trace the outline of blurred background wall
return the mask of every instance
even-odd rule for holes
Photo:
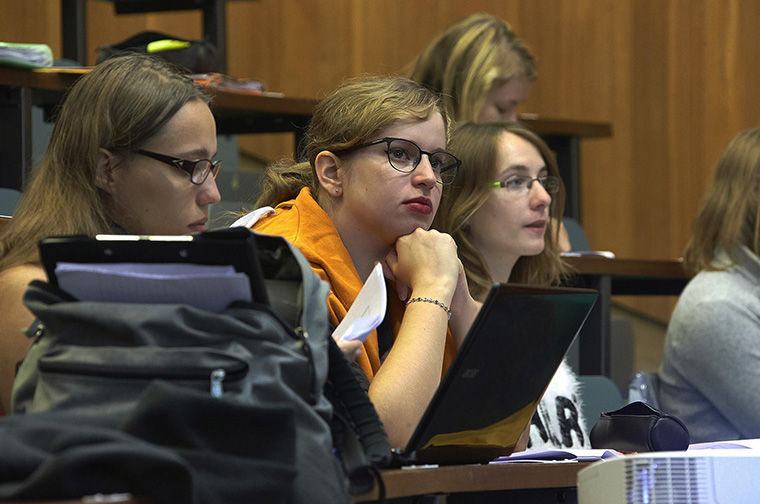
[[[651,258],[678,258],[682,253],[696,210],[722,148],[737,132],[760,123],[760,100],[756,99],[760,52],[760,2],[751,0],[418,0],[233,0],[227,2],[228,74],[263,80],[269,90],[296,97],[322,98],[346,78],[364,74],[398,74],[438,32],[471,13],[485,11],[505,19],[529,45],[537,58],[539,75],[527,104],[519,110],[553,118],[607,122],[613,126],[613,137],[581,141],[581,219],[593,249],[611,250],[620,257]],[[89,63],[93,65],[98,44],[118,42],[141,30],[155,30],[186,38],[202,37],[201,14],[195,11],[145,14],[116,15],[111,1],[87,2],[87,40]],[[0,0],[0,42],[45,42],[61,58],[61,16],[59,0]],[[266,160],[292,154],[293,137],[283,134],[239,137],[241,153]],[[616,300],[657,320],[667,321],[674,298],[620,299]]]

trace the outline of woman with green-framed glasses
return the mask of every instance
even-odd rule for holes
[[[434,229],[451,234],[457,243],[459,256],[464,266],[470,291],[475,300],[482,300],[495,282],[505,283],[510,282],[538,285],[559,285],[566,271],[561,259],[557,225],[564,206],[564,188],[559,176],[554,154],[540,137],[520,124],[508,122],[462,123],[452,135],[450,151],[463,162],[455,184],[447,187],[433,225]],[[588,448],[587,428],[577,398],[578,392],[577,378],[567,364],[563,363],[552,381],[533,418],[530,439],[530,448]]]
[[[434,223],[434,228],[451,234],[458,243],[459,253],[467,272],[469,288],[476,298],[488,292],[495,280],[546,285],[560,283],[564,269],[559,253],[556,221],[561,215],[564,203],[564,188],[559,176],[555,157],[544,141],[535,133],[514,122],[463,123],[453,134],[450,150],[462,160],[462,168],[455,184],[446,189],[441,206]]]
[[[422,50],[408,70],[410,77],[440,95],[448,114],[455,123],[473,122],[518,121],[517,111],[528,99],[532,86],[538,75],[536,61],[527,43],[518,36],[507,22],[493,15],[485,13],[475,13],[455,23],[439,34]],[[560,219],[559,224],[560,251],[569,252],[572,248],[567,230]]]

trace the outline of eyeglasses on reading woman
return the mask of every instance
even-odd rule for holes
[[[221,166],[221,160],[214,161],[207,159],[187,160],[153,152],[141,149],[133,151],[134,152],[151,158],[182,170],[189,174],[191,182],[196,185],[200,185],[204,183],[210,172],[215,180]]]

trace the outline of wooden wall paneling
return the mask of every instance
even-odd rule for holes
[[[619,22],[628,18],[629,2],[606,2],[579,1],[575,2],[537,2],[526,11],[517,33],[528,42],[536,56],[539,74],[528,102],[523,110],[537,113],[544,116],[609,122],[613,124],[613,138],[581,142],[581,168],[582,218],[584,227],[594,248],[616,249],[629,233],[615,221],[630,220],[631,196],[618,188],[628,186],[630,171],[626,162],[630,154],[630,124],[625,112],[627,105],[618,97],[630,86],[629,65],[630,50],[626,46],[630,29],[627,24]]]
[[[634,213],[629,225],[629,235],[621,247],[629,257],[658,258],[667,250],[670,237],[667,223],[670,212],[668,203],[670,187],[667,176],[670,145],[668,135],[671,118],[668,112],[668,68],[667,64],[669,27],[667,12],[663,5],[650,2],[637,4],[632,13],[633,33],[631,63],[635,73],[630,96],[632,156],[627,167],[630,171],[628,190]]]
[[[252,60],[261,64],[255,68],[261,73],[254,75],[265,80],[270,90],[285,92],[293,96],[322,97],[348,78],[366,74],[386,75],[403,73],[422,48],[438,33],[456,21],[474,12],[487,11],[496,4],[504,12],[503,3],[482,0],[475,5],[427,0],[412,3],[401,0],[390,0],[375,2],[331,1],[306,7],[302,2],[278,2],[263,0],[254,4],[232,2],[227,9],[236,8],[236,15],[230,15],[230,53],[235,55],[230,67],[235,75],[246,75],[251,65],[242,61],[237,64],[250,40],[251,24],[247,32],[240,27],[254,18],[253,27],[264,35],[260,43],[271,47],[265,51],[272,57],[264,61],[253,56]],[[288,155],[292,149],[292,135],[256,135],[241,139],[241,149],[271,159]],[[298,65],[287,72],[291,59],[281,44],[289,44],[296,48]],[[282,79],[267,75],[269,71],[281,74]],[[315,69],[318,73],[324,69],[325,75],[314,75]],[[510,2],[511,10],[515,9],[517,2]],[[290,81],[300,83],[298,87],[291,85]],[[268,20],[263,26],[261,19]]]
[[[530,110],[549,116],[612,122],[613,138],[581,142],[581,183],[583,224],[593,248],[612,250],[622,257],[670,258],[660,245],[667,232],[662,219],[653,233],[648,226],[652,220],[648,215],[666,216],[669,186],[661,181],[668,176],[661,170],[668,157],[657,159],[668,152],[662,106],[667,102],[662,91],[666,83],[664,55],[652,55],[663,46],[662,41],[667,32],[658,7],[652,3],[588,1],[562,3],[542,2],[531,9],[531,20],[519,34],[530,43],[537,55],[540,74],[529,103]],[[662,301],[653,304],[642,298],[624,299],[636,308],[650,313],[662,305]],[[658,318],[670,316],[667,308],[652,315]],[[649,114],[650,109],[661,106],[659,114]]]
[[[737,1],[719,2],[712,0],[700,2],[667,2],[668,35],[667,136],[667,157],[668,211],[659,222],[669,231],[665,242],[655,249],[663,256],[676,257],[681,255],[692,228],[692,223],[703,195],[710,183],[717,158],[727,143],[741,130],[757,125],[760,111],[754,97],[756,93],[758,49],[758,34],[755,21],[760,12],[757,2]],[[676,299],[625,299],[623,303],[666,322]],[[641,211],[648,212],[648,223],[643,227],[651,232],[658,224],[658,214],[654,209],[641,207]],[[655,115],[657,110],[647,110],[648,114]]]
[[[470,13],[486,11],[507,20],[538,57],[539,76],[523,111],[558,118],[611,122],[614,137],[581,142],[581,180],[583,224],[594,248],[612,250],[621,257],[675,258],[681,255],[702,195],[708,186],[716,160],[728,141],[743,129],[760,124],[760,100],[756,100],[760,53],[760,3],[755,0],[652,0],[630,1],[604,0],[475,0],[465,3],[452,0],[377,0],[372,3],[352,0],[258,0],[227,3],[229,74],[262,79],[270,90],[303,97],[323,97],[346,78],[366,73],[392,73],[408,64],[437,33]],[[111,2],[88,2],[88,49],[93,62],[96,45],[116,42],[140,30],[155,29],[194,39],[202,34],[200,12],[183,12],[115,16]],[[60,58],[60,6],[57,0],[0,0],[0,39],[21,42],[46,42]],[[240,141],[242,149],[273,158],[292,153],[292,135],[252,135]],[[652,312],[644,300],[632,300]]]
[[[53,52],[54,58],[61,58],[61,10],[58,1],[42,0],[0,0],[0,41],[16,43],[44,43],[49,45]]]
[[[708,15],[705,31],[707,38],[708,50],[705,68],[705,76],[709,87],[705,102],[708,107],[708,114],[713,120],[708,122],[709,134],[719,137],[714,140],[721,148],[741,130],[758,125],[760,117],[760,105],[757,99],[757,82],[760,72],[757,63],[760,52],[760,33],[757,28],[757,18],[760,14],[760,4],[754,1],[738,0],[729,0],[725,2],[709,2],[707,6]],[[716,159],[720,149],[712,153]]]
[[[682,57],[680,44],[673,37],[672,17],[679,14],[674,3],[639,2],[630,11],[630,40],[626,45],[629,49],[628,71],[631,85],[620,98],[626,100],[625,114],[630,118],[630,130],[625,133],[630,149],[628,158],[621,160],[628,171],[627,182],[620,186],[629,199],[627,219],[614,219],[602,224],[596,232],[603,233],[613,225],[628,234],[611,248],[619,255],[625,257],[658,258],[671,257],[671,243],[672,191],[679,187],[671,185],[671,180],[678,177],[679,168],[671,162],[672,151],[671,132],[683,127],[674,111],[689,109],[688,93],[673,91],[681,88],[682,78],[678,71],[672,73],[668,64],[675,58]],[[617,302],[663,321],[669,318],[675,299],[644,297],[616,298]],[[688,15],[680,24],[690,26]]]
[[[613,137],[604,139],[584,140],[581,144],[581,218],[593,248],[616,251],[619,255],[629,242],[631,232],[627,224],[635,219],[634,202],[637,196],[627,189],[635,175],[629,163],[637,149],[632,141],[633,122],[627,97],[631,94],[635,77],[632,62],[631,39],[634,30],[630,20],[633,7],[630,2],[607,2],[585,1],[574,26],[567,28],[584,34],[578,43],[568,46],[562,60],[569,63],[551,81],[560,82],[559,89],[571,89],[570,95],[557,105],[568,118],[574,117],[612,123]],[[565,37],[559,43],[560,47],[566,47]],[[566,74],[573,76],[575,80],[567,80]],[[571,12],[562,12],[566,17]]]
[[[344,0],[323,0],[304,2],[293,0],[263,0],[255,2],[233,2],[228,5],[230,72],[235,75],[262,79],[271,91],[283,92],[290,96],[323,98],[341,82],[355,73],[351,68],[352,40],[351,2]],[[293,155],[293,136],[289,134],[272,135],[248,135],[240,138],[241,149],[271,159]]]
[[[234,2],[227,5],[227,14],[228,72],[232,75],[261,80],[268,90],[290,94],[287,75],[283,75],[283,57],[282,52],[287,36],[287,17],[281,3],[273,3],[265,0],[260,2]],[[292,155],[294,138],[293,134],[238,135],[239,148],[243,151],[265,159],[276,159]]]
[[[669,8],[670,43],[667,66],[669,74],[668,99],[668,114],[672,119],[669,124],[669,149],[667,163],[671,215],[667,223],[671,239],[667,250],[673,258],[682,254],[691,229],[691,222],[697,210],[690,201],[699,201],[704,191],[700,182],[711,163],[705,158],[706,121],[707,115],[705,87],[707,80],[705,61],[709,52],[707,46],[705,8],[696,4],[686,13],[680,5],[673,3]]]
[[[741,117],[740,127],[744,129],[760,125],[760,105],[758,85],[760,81],[760,67],[757,63],[760,59],[760,30],[758,26],[758,19],[760,19],[760,3],[755,1],[744,1],[738,2],[740,11],[738,15],[741,22],[735,37],[742,43],[734,42],[734,46],[739,56],[737,64],[731,69],[735,72],[732,81],[737,85],[737,102]]]
[[[434,37],[454,23],[473,13],[487,11],[504,19],[510,19],[514,17],[503,14],[518,11],[523,1],[503,2],[484,1],[463,3],[426,0],[411,2],[403,0],[388,0],[379,2],[354,2],[355,41],[358,45],[355,49],[355,67],[358,71],[381,75],[404,74],[418,54]]]

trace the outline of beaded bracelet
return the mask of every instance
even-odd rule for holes
[[[424,297],[413,297],[408,300],[405,305],[406,306],[414,302],[426,302],[431,303],[437,305],[441,307],[446,311],[448,319],[449,321],[451,318],[451,311],[448,306],[447,306],[442,302],[436,299]]]

